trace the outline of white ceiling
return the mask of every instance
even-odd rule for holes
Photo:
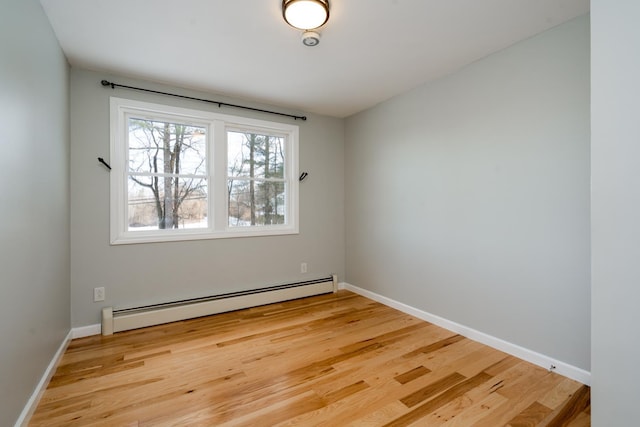
[[[452,72],[489,54],[589,11],[589,0],[330,0],[331,14],[329,21],[321,30],[321,43],[315,47],[304,47],[301,42],[301,32],[287,25],[281,16],[281,0],[40,0],[71,66],[120,74],[288,108],[302,112],[312,112],[338,117],[346,117],[419,85]]]

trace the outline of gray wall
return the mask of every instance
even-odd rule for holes
[[[0,181],[4,183],[0,196],[0,372],[0,426],[8,426],[15,422],[55,353],[68,333],[70,325],[69,266],[69,145],[68,66],[38,0],[3,0],[0,15],[0,137],[2,152],[0,159]]]
[[[124,307],[222,293],[293,281],[324,277],[334,272],[344,279],[344,120],[312,115],[306,122],[231,109],[219,110],[217,106],[138,92],[103,88],[99,82],[105,78],[119,83],[249,105],[243,100],[231,100],[216,95],[201,93],[72,68],[71,75],[71,227],[72,262],[71,266],[72,322],[74,327],[99,323],[101,306]],[[144,100],[296,124],[300,125],[300,170],[309,172],[308,178],[300,184],[300,235],[109,246],[109,172],[96,161],[96,157],[109,158],[109,96]],[[107,299],[104,303],[93,303],[93,287],[105,286]],[[308,274],[300,274],[300,262],[308,262]]]
[[[640,344],[638,340],[640,289],[640,128],[639,124],[640,74],[640,32],[638,28],[640,17],[640,2],[612,2],[605,0],[592,0],[592,32],[592,110],[591,119],[592,139],[591,156],[592,178],[592,375],[593,426],[627,426],[638,425],[638,399],[640,395],[640,378],[638,374],[638,362],[640,358]]]
[[[590,365],[589,112],[589,20],[585,15],[476,62],[454,74],[401,95],[346,120],[346,254],[347,282],[589,371]]]

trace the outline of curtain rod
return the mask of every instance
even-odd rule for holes
[[[137,87],[118,84],[105,80],[101,81],[102,86],[111,86],[112,90],[118,87],[163,95],[186,99],[209,103],[213,104],[217,104],[219,108],[223,106],[237,108],[252,111],[293,118],[295,120],[299,119],[303,121],[307,120],[307,116],[300,116],[267,110],[250,107],[234,104],[187,96],[159,91]]]

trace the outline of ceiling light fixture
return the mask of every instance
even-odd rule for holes
[[[303,30],[312,30],[322,26],[329,20],[329,0],[283,0],[282,5],[283,17],[288,24],[296,28]]]

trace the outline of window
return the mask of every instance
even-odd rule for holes
[[[230,227],[243,227],[259,225],[284,224],[286,217],[286,182],[284,172],[285,161],[284,136],[250,132],[239,130],[227,130],[228,164],[227,180],[228,192],[228,218]]]
[[[289,125],[111,97],[111,243],[116,244],[287,234],[298,233],[298,183],[297,178],[298,126]]]

